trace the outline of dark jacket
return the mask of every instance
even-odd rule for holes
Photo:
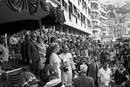
[[[130,87],[130,80],[129,80],[125,82],[125,86],[123,87]]]
[[[88,74],[87,72],[88,76],[89,76],[93,78],[95,82],[97,82],[97,78],[98,78],[97,74],[98,70],[97,66],[94,66],[94,63],[92,63],[88,65]]]
[[[94,80],[91,78],[84,75],[80,75],[80,76],[74,79],[73,83],[74,87],[95,87]]]
[[[116,70],[114,76],[113,74],[115,82],[116,85],[120,85],[127,80],[127,78],[124,74],[119,72],[119,70]]]
[[[27,50],[28,51],[27,47],[28,49],[27,45],[28,47],[28,41],[24,41],[21,45],[21,49],[22,59],[23,64],[27,65],[28,63],[29,65],[29,58],[27,52],[28,54]]]
[[[30,60],[32,60],[32,62],[36,62],[40,61],[40,58],[38,48],[36,44],[32,41],[29,41],[27,47],[27,55]]]

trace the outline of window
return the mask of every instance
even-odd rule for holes
[[[87,19],[87,24],[90,29],[91,27],[91,25],[90,20]]]
[[[88,8],[88,7],[85,8],[86,14],[87,16]]]
[[[78,15],[77,14],[77,10],[76,6],[72,5],[74,6],[74,14]]]
[[[81,11],[77,10],[77,15],[79,20],[81,17],[80,12]]]
[[[71,21],[71,13],[69,11],[69,18]]]
[[[98,24],[98,22],[96,21],[92,21],[93,25],[93,26],[97,26]]]
[[[94,10],[98,10],[98,4],[96,3],[91,3],[91,9]]]
[[[85,25],[85,15],[83,15],[83,22]]]
[[[67,8],[67,3],[63,0],[62,1],[62,5],[66,10]]]
[[[81,1],[82,0],[78,0],[78,5],[80,5]]]
[[[85,17],[84,22],[85,25],[84,25],[86,29],[86,19]]]
[[[91,15],[92,19],[99,19],[99,14],[96,12],[91,12]]]
[[[81,15],[80,14],[81,18],[81,27],[82,25],[82,19],[83,21],[82,13],[80,13]]]
[[[91,15],[91,11],[89,7],[88,10],[88,14]]]
[[[76,25],[78,22],[77,17],[75,17],[76,19]]]
[[[84,12],[84,0],[82,0],[82,9]]]
[[[85,9],[87,5],[85,1],[83,0],[82,2],[82,6],[84,10]]]
[[[73,13],[73,7],[71,2],[69,0],[69,12],[72,13]]]
[[[86,2],[84,0],[84,6],[86,9],[87,5]]]
[[[85,25],[85,17],[81,12],[81,26],[83,22]]]
[[[81,22],[83,22],[83,14],[81,12]]]
[[[73,12],[72,4],[69,0],[69,18],[71,21],[71,15]]]
[[[105,13],[101,11],[100,10],[101,15],[105,17],[107,17],[106,13]]]

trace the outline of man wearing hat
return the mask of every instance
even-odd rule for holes
[[[80,65],[80,71],[81,75],[74,79],[73,83],[74,87],[95,87],[94,81],[93,78],[86,76],[86,71],[87,73],[88,68],[85,64],[81,64],[83,65]]]

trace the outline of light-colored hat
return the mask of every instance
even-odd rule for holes
[[[80,64],[80,72],[86,73],[88,69],[88,66],[86,64],[82,64],[81,66]]]

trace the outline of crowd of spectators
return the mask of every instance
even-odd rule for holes
[[[88,85],[88,87],[110,87],[111,84],[112,86],[111,87],[120,87],[129,79],[129,75],[127,71],[128,67],[128,62],[127,64],[128,58],[130,56],[125,56],[127,47],[121,49],[120,47],[114,44],[103,44],[99,41],[96,41],[91,38],[82,36],[83,35],[77,35],[69,34],[52,30],[48,30],[46,29],[42,31],[42,32],[38,30],[34,31],[22,31],[18,33],[11,35],[10,34],[7,38],[7,44],[5,47],[4,39],[1,42],[1,49],[5,49],[3,50],[8,54],[4,54],[7,56],[1,56],[1,64],[0,62],[1,68],[0,67],[2,73],[2,69],[3,71],[12,70],[21,67],[25,66],[29,66],[28,70],[32,73],[32,74],[26,74],[32,76],[33,73],[34,74],[38,80],[34,83],[36,84],[32,86],[29,87],[38,87],[38,85],[41,85],[47,87],[59,87],[63,86],[68,87],[74,86],[75,87],[82,87],[86,85]],[[119,83],[117,80],[119,76],[122,76],[122,78]],[[129,54],[129,49],[127,49],[127,54]],[[118,83],[115,85],[116,84],[113,85],[112,83]],[[82,80],[86,80],[86,83]],[[124,73],[120,73],[120,72],[120,71]],[[3,37],[0,39],[5,38]],[[117,84],[120,83],[122,84]]]

